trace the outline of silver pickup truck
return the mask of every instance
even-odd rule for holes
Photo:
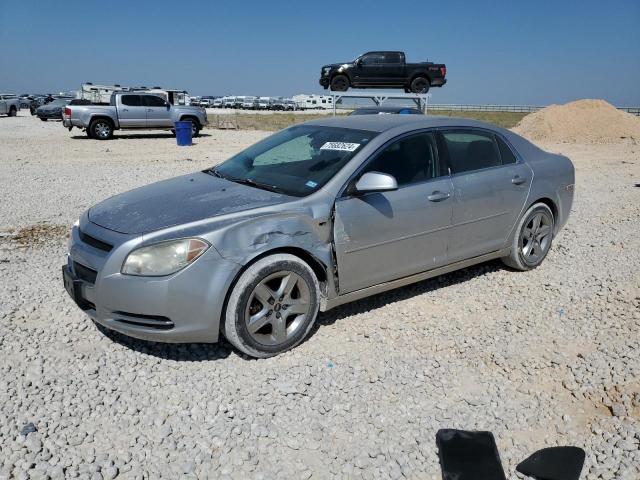
[[[67,106],[63,113],[63,125],[70,130],[74,127],[85,129],[88,136],[95,139],[104,140],[112,138],[114,130],[123,129],[173,129],[175,121],[192,121],[192,136],[198,136],[200,129],[208,123],[205,109],[198,107],[172,105],[157,95],[134,92],[119,92],[112,94],[110,106],[90,105],[79,105]]]
[[[16,116],[20,108],[20,102],[19,98],[15,95],[11,94],[0,94],[0,115],[5,114],[9,116]]]

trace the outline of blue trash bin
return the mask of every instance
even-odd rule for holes
[[[177,144],[179,146],[188,146],[192,145],[192,121],[176,121],[175,124],[175,129]]]

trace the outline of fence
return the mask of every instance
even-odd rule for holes
[[[429,104],[429,110],[464,111],[478,111],[501,112],[509,112],[530,113],[545,107],[542,106],[524,105],[484,105],[462,104]],[[637,116],[640,116],[640,107],[615,107],[618,109]]]

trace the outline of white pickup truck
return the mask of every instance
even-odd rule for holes
[[[175,121],[192,121],[192,135],[197,137],[202,127],[208,123],[205,108],[179,105],[173,105],[158,95],[140,92],[117,92],[112,95],[110,105],[76,105],[64,107],[63,116],[63,125],[70,130],[74,127],[85,129],[89,137],[100,140],[106,140],[112,138],[114,130],[123,129],[161,129],[168,130],[173,129]]]
[[[10,94],[0,94],[0,116],[5,114],[11,117],[16,116],[20,108],[20,99],[16,95]]]

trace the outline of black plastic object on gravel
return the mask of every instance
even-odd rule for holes
[[[440,429],[436,435],[436,441],[438,448],[443,480],[506,480],[493,434],[487,431],[468,431],[449,429]]]
[[[535,452],[516,467],[516,471],[539,480],[579,480],[585,459],[585,451],[581,448],[570,446],[561,446],[542,449]]]

